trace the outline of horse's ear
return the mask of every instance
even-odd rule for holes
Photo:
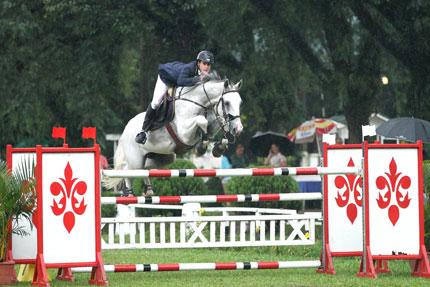
[[[240,89],[242,85],[242,78],[240,81],[236,83],[233,87],[235,90],[240,90]]]
[[[230,80],[226,79],[224,81],[224,88],[228,88],[229,86],[229,81]]]

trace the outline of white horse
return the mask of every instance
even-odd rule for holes
[[[219,156],[225,151],[227,143],[232,143],[241,132],[243,128],[240,118],[240,106],[242,101],[239,93],[241,81],[233,85],[227,80],[214,80],[191,87],[181,87],[176,89],[175,100],[175,115],[170,125],[174,131],[173,135],[167,130],[166,126],[148,133],[148,139],[144,145],[135,142],[135,136],[140,131],[145,116],[144,112],[137,115],[128,122],[122,134],[114,157],[115,163],[115,169],[120,170],[142,169],[152,167],[159,168],[175,160],[175,149],[182,147],[191,148],[202,142],[202,134],[204,139],[214,137],[218,131],[222,131],[226,140],[217,143],[213,151],[214,155]],[[118,186],[123,179],[117,178],[106,178],[103,183],[108,189]],[[132,190],[131,179],[125,179],[126,189],[125,194]],[[148,178],[144,180],[147,185],[147,195],[153,194]]]

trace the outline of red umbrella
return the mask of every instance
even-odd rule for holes
[[[315,135],[320,135],[327,133],[331,133],[336,132],[337,122],[329,119],[322,119],[318,118],[310,120],[304,122],[297,127],[292,130],[288,133],[288,137],[292,142],[297,143],[304,143],[313,142],[315,138]]]
[[[300,125],[289,132],[288,135],[289,140],[297,144],[313,142],[316,138],[317,144],[318,152],[321,156],[321,147],[320,147],[322,140],[322,135],[329,133],[335,133],[338,125],[343,125],[332,120],[326,119],[317,118],[310,120],[304,122]]]

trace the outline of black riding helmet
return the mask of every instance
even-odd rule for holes
[[[200,52],[199,52],[196,59],[198,61],[203,61],[204,63],[208,63],[212,65],[214,64],[214,54],[209,51],[204,50]]]

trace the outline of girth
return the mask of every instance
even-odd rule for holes
[[[174,141],[176,146],[174,152],[177,154],[183,154],[189,150],[193,148],[193,146],[183,143],[178,137],[172,126],[171,126],[169,122],[165,124],[165,126],[168,132]]]

